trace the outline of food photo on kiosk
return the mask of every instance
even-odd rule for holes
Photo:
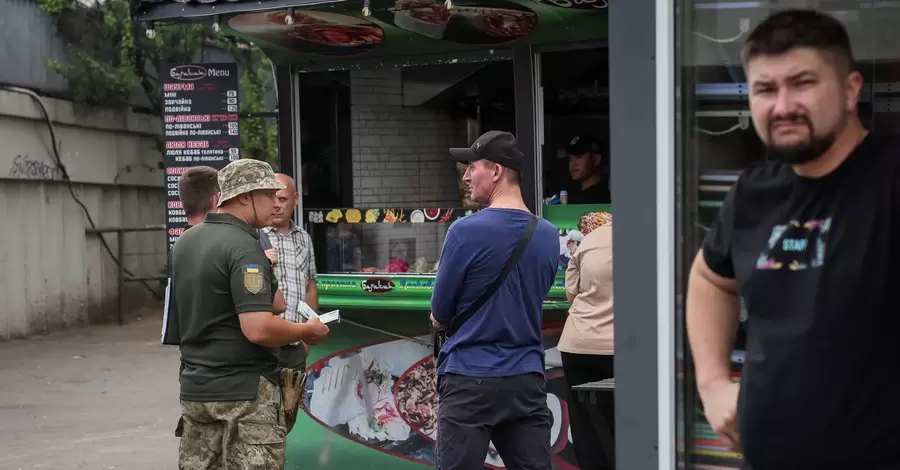
[[[550,443],[553,469],[613,468],[611,399],[615,382],[606,380],[605,391],[572,391],[573,386],[612,378],[611,219],[609,133],[607,25],[606,1],[572,3],[566,0],[507,0],[443,2],[413,0],[324,3],[304,6],[264,1],[250,2],[146,2],[133,15],[147,27],[168,22],[214,22],[221,33],[259,46],[274,63],[278,94],[279,161],[274,170],[294,178],[300,198],[293,222],[309,234],[313,247],[319,312],[340,311],[340,321],[330,324],[329,340],[309,350],[304,410],[289,435],[286,468],[306,468],[415,468],[434,464],[437,410],[436,376],[429,320],[431,297],[445,237],[452,223],[485,209],[472,200],[463,178],[467,165],[452,161],[448,149],[470,145],[484,132],[493,130],[513,132],[526,159],[521,172],[522,196],[529,210],[549,221],[558,232],[557,273],[544,302],[541,341],[545,354],[547,402],[551,417]],[[492,443],[484,460],[484,468],[506,468]],[[595,335],[610,347],[583,348]],[[605,294],[592,293],[591,283],[604,283]],[[578,246],[590,240],[591,249],[579,258]],[[198,73],[205,64],[177,64]],[[589,366],[597,355],[606,366]],[[591,260],[599,260],[604,269],[593,269]],[[207,79],[191,81],[201,87]]]

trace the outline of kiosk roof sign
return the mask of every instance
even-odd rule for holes
[[[454,0],[450,8],[441,0],[371,0],[364,15],[362,1],[235,0],[143,0],[132,15],[136,21],[198,21],[216,16],[223,34],[239,37],[260,47],[272,61],[281,64],[320,64],[324,60],[338,67],[337,62],[358,64],[368,59],[376,61],[391,57],[408,59],[414,56],[449,54],[459,57],[474,54],[489,54],[488,58],[474,61],[496,60],[508,46],[523,44],[561,44],[577,42],[603,41],[607,36],[607,0]],[[183,80],[191,80],[200,70],[185,70]]]

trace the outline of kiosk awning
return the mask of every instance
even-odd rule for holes
[[[132,16],[135,21],[144,22],[152,21],[171,22],[200,20],[217,15],[231,15],[240,13],[280,9],[310,7],[333,3],[340,3],[347,0],[187,0],[142,0],[134,10]]]
[[[260,46],[276,63],[306,64],[343,62],[348,64],[390,58],[408,58],[416,56],[449,54],[461,56],[499,54],[513,45],[530,44],[558,44],[605,40],[607,31],[607,0],[442,0],[145,0],[133,11],[135,21],[164,23],[187,21],[217,21],[223,33],[236,36]]]

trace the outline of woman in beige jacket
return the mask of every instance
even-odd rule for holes
[[[567,297],[571,305],[558,347],[561,353],[565,379],[570,386],[602,380],[614,377],[613,360],[614,346],[613,271],[612,219],[604,217],[606,222],[587,233],[569,262],[566,273],[566,285]],[[598,431],[595,426],[596,405],[590,405],[579,400],[570,391],[569,406],[573,444],[578,465],[581,470],[593,470],[610,468],[603,453]],[[598,401],[611,431],[614,418],[614,407],[612,393],[603,393]]]

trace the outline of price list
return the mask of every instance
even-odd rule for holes
[[[187,217],[179,200],[178,181],[181,174],[190,167],[202,165],[220,169],[240,157],[239,109],[238,92],[239,77],[236,64],[221,63],[179,65],[165,68],[166,73],[162,81],[162,104],[164,128],[165,150],[164,162],[166,167],[167,239],[169,250],[187,226]]]

